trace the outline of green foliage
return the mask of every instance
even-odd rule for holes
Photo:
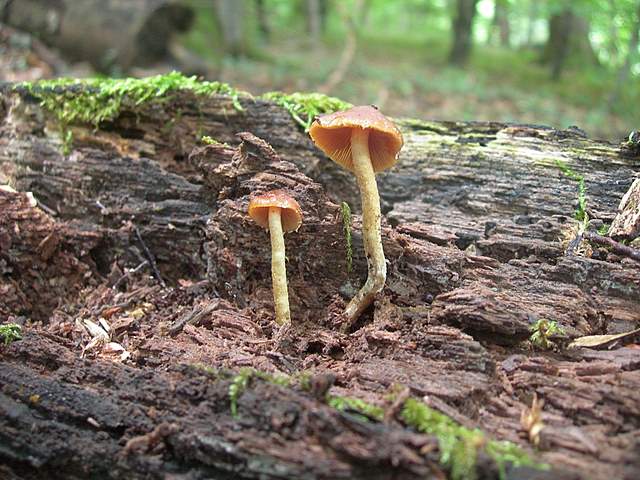
[[[346,261],[347,273],[351,273],[352,269],[352,260],[353,256],[352,245],[352,240],[351,227],[352,223],[351,218],[351,210],[349,204],[346,202],[341,202],[341,211],[343,226],[343,230],[345,238],[346,252]]]
[[[71,151],[73,139],[69,125],[80,123],[91,124],[97,128],[102,122],[113,120],[118,117],[124,106],[137,106],[149,103],[166,101],[168,95],[180,91],[188,90],[199,96],[208,96],[218,94],[230,96],[236,109],[243,110],[239,100],[242,93],[226,84],[218,82],[200,81],[195,76],[189,77],[175,71],[168,74],[139,79],[135,78],[116,79],[112,78],[96,78],[84,79],[64,78],[19,83],[13,88],[27,90],[30,94],[39,99],[42,107],[55,115],[58,121],[65,155]]]
[[[252,369],[245,368],[247,369],[241,369],[240,373],[234,377],[231,381],[228,392],[229,396],[230,406],[231,413],[233,417],[237,417],[237,402],[239,398],[244,392],[248,386],[250,380],[254,373]]]
[[[447,416],[429,407],[419,400],[408,398],[401,412],[401,417],[404,422],[420,431],[437,437],[440,451],[440,463],[449,469],[451,480],[472,480],[477,478],[476,465],[478,454],[481,449],[495,461],[499,469],[501,479],[506,477],[506,467],[509,463],[515,466],[527,466],[544,469],[549,467],[537,463],[515,444],[504,441],[495,441],[486,438],[484,433],[478,429],[470,430],[458,424]]]
[[[380,421],[384,418],[384,412],[383,408],[368,403],[360,399],[351,397],[332,396],[327,399],[328,405],[340,411],[355,411],[361,419],[366,421],[373,419]]]
[[[282,92],[269,92],[264,94],[261,98],[272,101],[286,109],[295,121],[307,131],[308,131],[314,119],[318,115],[343,110],[350,108],[352,105],[337,98],[318,93],[300,93],[286,94]]]
[[[543,318],[536,321],[534,325],[532,325],[530,329],[532,334],[529,339],[532,344],[542,349],[548,350],[556,344],[550,338],[554,336],[561,336],[565,334],[564,330],[556,321],[548,320]]]
[[[40,101],[43,107],[54,114],[62,125],[68,125],[76,123],[86,123],[98,126],[101,122],[113,120],[118,117],[124,105],[138,106],[147,103],[165,101],[168,94],[187,90],[201,96],[220,94],[231,96],[235,109],[242,110],[239,99],[242,93],[226,84],[218,82],[200,81],[195,76],[189,77],[175,71],[168,74],[139,79],[133,78],[116,79],[112,78],[93,78],[85,79],[63,78],[51,80],[42,80],[34,83],[26,82],[17,84],[14,88],[27,90]]]
[[[8,323],[6,324],[0,325],[0,337],[6,346],[14,341],[22,339],[21,332],[21,326],[14,323]]]
[[[602,236],[607,236],[610,228],[610,224],[607,224],[605,223],[598,228],[597,233]]]
[[[205,135],[200,138],[201,143],[205,144],[206,145],[219,145],[222,143],[218,141],[209,136]]]

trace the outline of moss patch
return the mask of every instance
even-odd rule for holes
[[[208,96],[217,94],[230,96],[236,109],[243,110],[239,100],[242,93],[226,84],[219,82],[200,81],[195,76],[189,77],[175,71],[168,74],[139,79],[135,78],[116,79],[112,78],[96,78],[82,79],[64,78],[19,83],[13,87],[16,91],[25,90],[39,100],[42,107],[53,114],[59,123],[64,152],[68,154],[73,140],[68,126],[74,124],[92,124],[97,128],[102,122],[111,121],[117,118],[124,107],[133,107],[154,102],[164,102],[170,94],[182,91],[192,91],[195,95]]]
[[[368,403],[360,399],[351,397],[332,396],[327,399],[327,405],[341,411],[352,411],[361,419],[366,421],[373,420],[381,421],[384,417],[384,410],[380,407]]]
[[[242,110],[239,100],[241,93],[227,84],[219,82],[200,81],[195,76],[187,77],[175,71],[168,74],[149,77],[140,79],[134,78],[115,79],[111,78],[95,78],[83,79],[63,78],[51,80],[42,80],[34,83],[26,82],[17,84],[14,89],[24,89],[40,100],[43,107],[55,114],[59,121],[66,124],[79,123],[89,123],[98,126],[101,122],[116,119],[125,104],[140,105],[154,101],[158,101],[169,94],[181,91],[191,91],[195,94],[206,96],[218,94],[228,95],[232,98],[235,108]]]
[[[516,445],[510,442],[489,440],[482,431],[478,429],[470,430],[458,424],[447,416],[429,407],[421,401],[411,398],[405,402],[401,414],[401,418],[405,423],[421,432],[433,435],[438,438],[440,453],[440,463],[450,471],[450,477],[454,480],[473,479],[477,477],[476,464],[478,453],[482,450],[493,459],[498,467],[501,479],[506,477],[506,466],[510,464],[516,467],[527,466],[543,469],[549,468],[535,462],[522,450]]]
[[[21,326],[14,323],[9,323],[7,324],[0,325],[0,340],[5,344],[3,345],[8,345],[14,341],[22,339],[21,332]]]
[[[231,97],[234,107],[240,111],[244,110],[239,100],[243,96],[251,98],[248,93],[239,91],[225,83],[214,81],[203,81],[194,76],[189,77],[175,71],[168,74],[142,78],[94,78],[84,79],[64,78],[17,83],[13,88],[18,91],[26,91],[39,100],[42,107],[53,114],[58,121],[65,151],[70,150],[72,139],[68,126],[74,124],[90,124],[98,127],[102,122],[115,120],[124,107],[136,107],[147,103],[165,101],[170,94],[181,91],[190,91],[199,96],[226,95]],[[307,131],[316,116],[350,108],[352,105],[337,98],[318,93],[297,93],[269,92],[259,98],[277,103],[287,110],[295,121]]]
[[[268,373],[249,368],[242,368],[238,374],[231,379],[231,383],[228,390],[229,394],[230,409],[233,417],[238,417],[238,400],[249,386],[252,379],[257,378],[261,379],[270,383],[282,386],[290,386],[292,382],[292,378],[284,375],[272,375]]]
[[[318,93],[298,93],[286,94],[282,92],[268,92],[261,96],[262,99],[272,101],[286,109],[297,123],[307,131],[308,131],[314,119],[317,115],[329,113],[350,108],[353,105],[337,98]]]
[[[552,348],[556,345],[552,338],[553,337],[565,336],[564,330],[556,321],[544,319],[540,319],[531,326],[531,335],[529,339],[533,345],[539,348],[547,350]]]
[[[404,403],[399,416],[405,424],[423,433],[435,436],[438,441],[440,453],[440,464],[449,471],[451,480],[472,480],[477,478],[476,466],[479,453],[483,452],[495,462],[501,478],[506,478],[506,466],[527,466],[543,470],[550,468],[546,465],[535,462],[530,456],[514,443],[488,439],[485,433],[478,429],[469,429],[460,425],[449,417],[429,407],[417,399],[409,398]],[[232,377],[228,392],[232,417],[238,417],[238,400],[246,389],[250,387],[252,379],[258,378],[267,382],[290,388],[296,385],[304,390],[309,390],[309,377],[305,371],[292,376],[276,375],[245,367]],[[383,408],[353,397],[327,396],[326,401],[329,406],[341,411],[346,411],[355,415],[363,421],[382,421],[386,412]]]

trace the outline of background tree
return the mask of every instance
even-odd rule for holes
[[[221,34],[225,52],[233,57],[238,57],[246,54],[246,45],[244,35],[245,0],[215,0],[214,5],[219,30]]]
[[[632,66],[638,57],[638,49],[640,41],[640,1],[637,1],[635,16],[631,23],[631,34],[629,38],[629,43],[625,60],[618,72],[616,82],[608,101],[608,105],[609,109],[612,109],[621,95],[622,91],[627,83],[630,75]]]
[[[467,63],[471,51],[473,39],[473,22],[476,15],[476,7],[479,0],[456,0],[456,6],[455,17],[453,23],[453,44],[449,56],[450,63],[458,65],[463,65]]]
[[[256,18],[259,32],[261,36],[264,41],[268,41],[270,39],[271,31],[268,20],[266,3],[265,0],[255,0],[255,4]]]
[[[550,13],[548,25],[548,39],[541,59],[551,67],[551,77],[555,80],[559,79],[569,58],[576,62],[588,63],[592,65],[598,65],[598,58],[594,50],[589,37],[590,33],[589,10],[586,2],[559,2],[550,4]]]
[[[320,6],[321,0],[306,0],[307,25],[310,38],[313,44],[318,44],[320,40],[321,32],[321,8]]]
[[[504,47],[509,47],[511,42],[511,30],[509,20],[509,9],[510,5],[508,0],[495,0],[494,5],[494,13],[488,42],[493,43],[497,34],[499,40],[499,44]]]

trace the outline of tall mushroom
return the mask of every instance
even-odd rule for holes
[[[398,153],[403,145],[402,135],[394,123],[381,114],[375,106],[357,106],[348,110],[320,116],[312,124],[309,132],[315,144],[334,161],[355,174],[361,195],[363,222],[363,243],[368,262],[368,277],[364,285],[347,306],[345,312],[349,323],[353,322],[372,302],[377,292],[383,289],[386,279],[386,266],[381,238],[381,222],[380,203],[375,174],[393,166],[397,161]]]
[[[302,223],[302,212],[297,202],[283,191],[275,190],[255,197],[250,200],[248,211],[251,218],[262,227],[269,230],[270,234],[272,251],[272,278],[274,301],[276,316],[276,322],[281,325],[290,322],[290,314],[285,259],[284,233],[298,230]]]

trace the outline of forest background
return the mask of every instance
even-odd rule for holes
[[[640,61],[638,32],[640,28],[640,0],[577,0],[573,1],[533,0],[222,0],[214,1],[192,0],[187,2],[195,11],[195,24],[180,40],[187,49],[203,58],[210,69],[208,75],[256,94],[271,90],[298,91],[321,91],[354,103],[374,103],[390,115],[449,120],[489,120],[543,124],[561,128],[577,125],[591,136],[619,141],[640,125]]]

